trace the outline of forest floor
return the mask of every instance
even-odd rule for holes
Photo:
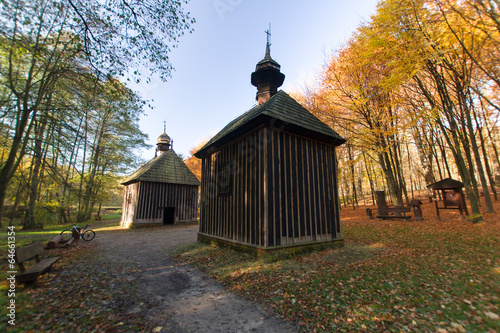
[[[458,211],[444,211],[437,221],[433,203],[424,203],[423,208],[424,221],[380,220],[367,218],[365,210],[374,206],[344,207],[341,212],[344,247],[325,250],[278,261],[259,260],[248,255],[196,243],[197,226],[172,227],[126,230],[115,227],[97,229],[97,237],[91,242],[81,242],[71,248],[45,251],[48,256],[62,256],[51,272],[40,277],[36,286],[18,286],[16,292],[16,327],[9,326],[5,318],[5,304],[1,304],[0,330],[5,326],[9,331],[26,332],[124,332],[133,331],[156,332],[282,332],[290,331],[317,332],[403,331],[416,332],[499,332],[500,260],[499,256],[500,220],[496,213],[484,214],[485,222],[475,224],[459,218]],[[500,213],[500,202],[495,202],[495,210]],[[6,285],[1,281],[2,293],[6,292]]]
[[[0,325],[13,332],[172,332],[285,332],[296,331],[293,326],[265,311],[257,304],[233,293],[213,278],[186,263],[174,262],[171,258],[173,254],[196,242],[198,225],[126,230],[114,227],[96,229],[96,238],[90,242],[79,241],[77,245],[66,249],[45,250],[47,256],[62,256],[51,272],[40,277],[34,286],[18,286],[16,327],[8,325],[5,314],[1,317]]]
[[[458,210],[441,211],[441,220],[437,219],[434,203],[426,202],[422,206],[424,221],[416,221],[368,219],[365,208],[376,210],[376,206],[343,207],[341,211],[342,231],[346,246],[297,256],[288,260],[269,262],[214,247],[198,246],[174,258],[192,264],[224,283],[230,290],[256,301],[305,332],[500,332],[500,246],[500,202],[494,202],[496,213],[483,214],[485,222],[473,223],[460,218]]]

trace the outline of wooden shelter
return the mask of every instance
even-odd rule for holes
[[[128,227],[133,226],[137,227],[187,223],[197,222],[198,216],[199,181],[184,163],[182,159],[171,149],[170,137],[164,132],[158,139],[157,156],[142,166],[121,183],[125,186],[121,226]]]
[[[271,58],[268,42],[264,59],[258,63],[251,79],[252,84],[257,86],[257,97],[258,105],[231,122],[194,155],[202,160],[202,178],[200,208],[200,227],[198,239],[203,242],[216,242],[249,249],[258,253],[300,247],[321,246],[342,241],[337,183],[337,168],[335,147],[346,141],[283,91],[276,90],[285,80],[278,63]]]
[[[462,218],[465,218],[464,214],[468,216],[468,212],[463,191],[464,184],[462,182],[449,178],[447,178],[432,184],[428,185],[427,187],[433,190],[433,199],[435,204],[438,220],[440,217],[439,210],[446,209],[458,209]],[[439,207],[437,195],[437,191],[440,191],[443,202],[444,207]]]

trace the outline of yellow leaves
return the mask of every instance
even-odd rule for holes
[[[455,333],[453,332],[460,333],[464,333],[468,331],[461,325],[462,324],[452,322],[449,326],[445,328],[437,327],[435,331],[435,332],[440,333]],[[446,323],[444,322],[439,322],[438,325],[441,326],[446,326]]]
[[[483,313],[486,314],[484,315],[490,319],[495,320],[499,320],[500,318],[500,316],[498,314],[491,312],[487,311]]]
[[[460,324],[456,323],[451,323],[451,327],[457,332],[464,333],[468,331]]]

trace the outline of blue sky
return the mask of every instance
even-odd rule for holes
[[[362,22],[368,21],[376,9],[377,0],[310,0],[306,1],[262,0],[193,0],[186,7],[197,21],[193,34],[187,34],[180,39],[179,47],[173,50],[170,59],[176,69],[172,78],[165,83],[153,78],[150,84],[142,83],[133,87],[144,99],[153,100],[154,110],[148,109],[140,122],[141,130],[150,136],[149,144],[156,144],[156,139],[163,131],[163,121],[167,120],[167,133],[174,141],[174,150],[187,157],[191,148],[214,135],[229,122],[254,106],[256,90],[250,83],[250,76],[256,65],[265,55],[266,37],[265,31],[271,22],[272,41],[271,55],[281,66],[281,70],[286,76],[282,89],[288,92],[299,91],[309,83],[313,82],[331,52],[343,43]],[[141,153],[143,160],[154,158],[154,147]]]

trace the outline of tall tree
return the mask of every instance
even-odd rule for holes
[[[151,0],[131,3],[123,0],[99,1],[59,0],[37,0],[33,1],[13,0],[0,1],[0,55],[4,62],[0,68],[0,86],[2,117],[6,117],[13,122],[8,151],[0,166],[0,226],[7,187],[23,157],[39,110],[48,107],[47,102],[57,82],[64,74],[79,68],[78,72],[91,71],[100,79],[109,75],[113,76],[129,74],[137,80],[142,74],[140,68],[145,68],[151,73],[157,73],[163,81],[171,75],[172,66],[169,60],[170,47],[176,47],[179,37],[186,31],[190,31],[194,20],[182,8],[183,2],[168,0]]]
[[[471,146],[470,128],[467,128],[467,114],[469,105],[464,97],[464,92],[470,84],[470,75],[465,75],[470,67],[470,60],[467,55],[460,51],[459,45],[450,42],[450,34],[433,2],[422,0],[389,0],[382,3],[374,20],[367,31],[368,37],[378,48],[376,52],[384,58],[391,66],[392,75],[387,76],[392,80],[392,84],[402,84],[414,79],[420,92],[425,97],[429,109],[439,112],[433,120],[439,127],[452,153],[459,172],[467,191],[473,214],[479,214],[479,200],[472,186],[474,166],[469,151]]]
[[[394,204],[403,207],[404,181],[401,161],[399,132],[407,125],[402,117],[402,110],[396,96],[395,90],[383,84],[387,73],[387,67],[369,54],[364,40],[358,33],[330,61],[324,73],[322,86],[317,95],[316,107],[312,108],[313,112],[322,117],[329,123],[342,127],[349,133],[348,137],[351,145],[365,151],[370,150],[378,156],[379,165],[384,174],[388,190]]]
[[[142,112],[143,101],[121,83],[115,80],[109,80],[99,87],[99,92],[94,100],[92,111],[93,116],[90,127],[89,136],[91,141],[89,158],[87,162],[87,173],[80,175],[84,181],[83,193],[80,195],[82,200],[79,208],[77,220],[83,221],[89,218],[96,197],[102,184],[99,180],[108,172],[116,173],[123,173],[132,162],[133,155],[130,154],[130,147],[138,148],[145,147],[145,135],[138,130],[138,120]]]

